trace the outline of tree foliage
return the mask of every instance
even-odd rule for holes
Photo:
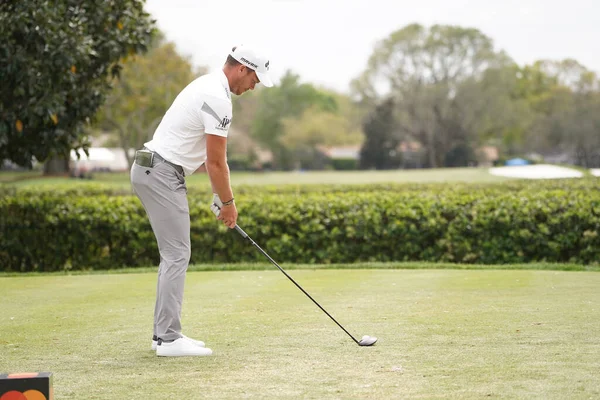
[[[347,118],[341,114],[327,111],[323,111],[313,106],[305,110],[299,118],[286,118],[282,121],[284,132],[281,139],[281,143],[286,147],[290,149],[301,147],[317,148],[323,146],[336,146],[356,144],[361,142],[362,136],[361,132],[351,125]]]
[[[0,101],[0,159],[8,159],[20,165],[31,166],[33,158],[43,161],[56,155],[66,157],[71,149],[88,146],[84,133],[84,125],[92,119],[104,100],[110,86],[109,79],[120,72],[121,58],[145,51],[151,39],[155,24],[144,10],[144,0],[103,1],[85,2],[73,0],[48,1],[42,0],[0,2],[0,79],[2,86]]]
[[[443,25],[435,25],[429,28],[414,23],[392,33],[376,45],[364,72],[352,82],[353,93],[366,108],[374,109],[384,98],[393,97],[396,105],[394,110],[397,128],[404,137],[417,141],[426,149],[427,165],[431,167],[469,165],[477,147],[486,144],[494,144],[507,155],[522,155],[527,152],[566,152],[573,155],[575,162],[587,166],[600,164],[600,128],[597,120],[600,85],[596,75],[574,60],[550,61],[544,60],[522,67],[515,64],[504,52],[494,50],[493,41],[477,29]]]
[[[290,152],[282,141],[285,132],[284,119],[289,118],[300,118],[305,110],[311,107],[316,110],[327,112],[337,112],[337,104],[333,96],[318,90],[312,84],[300,83],[300,77],[288,70],[282,78],[278,86],[257,93],[258,107],[251,128],[251,135],[262,145],[273,152],[275,165],[280,168],[289,169],[293,167],[293,160],[290,156]]]
[[[434,25],[430,29],[415,23],[394,32],[377,44],[362,75],[352,85],[356,94],[360,96],[364,104],[370,104],[386,96],[395,97],[397,124],[403,135],[419,141],[425,147],[430,167],[443,166],[446,153],[463,146],[473,137],[478,115],[470,111],[478,105],[481,88],[472,83],[480,81],[490,68],[501,68],[511,64],[505,53],[494,51],[492,39],[475,29],[444,25]],[[468,87],[472,93],[462,95],[461,91]]]
[[[150,49],[144,54],[127,58],[123,63],[123,69],[118,79],[113,82],[113,88],[98,115],[98,126],[105,130],[116,132],[121,146],[127,155],[127,150],[133,148],[141,148],[144,142],[150,140],[163,115],[180,91],[196,77],[207,72],[206,68],[199,68],[195,70],[190,61],[178,53],[174,43],[165,41],[162,35],[157,35]]]
[[[546,77],[547,81],[551,82],[540,95],[535,98],[531,105],[536,111],[536,119],[528,138],[528,150],[550,153],[560,152],[570,154],[574,163],[586,167],[600,167],[600,81],[595,73],[589,70],[574,60],[567,59],[560,61],[540,60],[530,67]]]

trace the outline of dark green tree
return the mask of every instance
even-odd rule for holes
[[[363,130],[365,137],[360,153],[360,167],[363,169],[369,169],[374,168],[379,170],[397,168],[401,165],[401,160],[398,155],[397,150],[400,140],[395,130],[396,126],[394,115],[395,104],[393,98],[388,98],[380,104],[376,106],[372,113],[368,115],[363,126]]]
[[[0,159],[8,159],[20,165],[30,167],[34,158],[41,162],[54,157],[67,158],[70,150],[89,147],[84,132],[84,126],[91,121],[104,100],[110,86],[110,78],[118,75],[121,67],[121,60],[126,56],[146,51],[154,31],[154,22],[145,11],[144,0],[98,1],[60,0],[56,1],[40,0],[0,1],[0,80],[2,87],[0,98]]]

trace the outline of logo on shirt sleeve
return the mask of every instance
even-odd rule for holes
[[[217,127],[217,129],[222,130],[227,130],[229,125],[231,121],[231,118],[230,120],[227,116],[223,118]]]
[[[231,117],[230,119],[227,115],[223,118],[222,118],[206,103],[204,103],[201,109],[204,112],[215,118],[216,121],[218,121],[218,125],[215,128],[218,130],[227,131],[231,122]]]

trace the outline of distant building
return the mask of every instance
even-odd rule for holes
[[[542,154],[543,159],[545,163],[554,164],[560,164],[575,165],[577,160],[576,159],[571,152],[554,152]]]
[[[476,151],[476,155],[479,168],[480,167],[492,167],[499,158],[499,151],[497,147],[493,146],[481,146]]]
[[[402,164],[401,165],[402,169],[416,169],[423,168],[425,157],[425,149],[422,144],[417,141],[411,140],[413,141],[403,141],[398,145],[397,150],[401,155]]]
[[[399,143],[396,150],[401,156],[401,169],[412,169],[423,168],[426,163],[426,149],[420,142],[412,140],[407,140]],[[360,156],[361,145],[353,145],[351,146],[342,146],[320,147],[319,150],[331,160],[354,160],[358,163]],[[499,149],[494,146],[482,146],[476,150],[478,166],[485,167],[489,167],[493,166],[494,162],[499,159]]]
[[[422,168],[423,164],[424,150],[423,146],[417,141],[401,141],[396,149],[396,152],[401,154],[402,164],[401,169],[415,168]],[[360,152],[363,145],[352,145],[348,146],[342,146],[320,147],[319,150],[333,162],[334,167],[338,164],[334,161],[351,160],[355,161],[354,165],[355,165],[354,169],[358,169],[358,163],[360,160]]]
[[[360,145],[353,145],[351,146],[344,146],[324,147],[320,147],[319,150],[326,156],[330,159],[333,160],[347,159],[350,160],[359,160],[361,147]]]

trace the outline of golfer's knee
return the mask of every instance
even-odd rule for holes
[[[179,250],[178,250],[177,254],[175,254],[171,261],[173,261],[171,262],[179,267],[187,267],[191,258],[191,250],[188,248],[184,248]]]
[[[187,268],[188,265],[191,258],[191,251],[190,247],[183,247],[185,248],[180,248],[178,251],[178,256],[176,260],[176,264],[182,268]]]
[[[182,253],[182,256],[184,260],[184,263],[187,267],[187,263],[188,265],[191,258],[191,251],[190,247],[186,247]]]
[[[191,251],[190,247],[182,247],[175,249],[170,249],[170,251],[161,251],[162,258],[167,264],[176,266],[181,267],[187,267],[191,258]]]

